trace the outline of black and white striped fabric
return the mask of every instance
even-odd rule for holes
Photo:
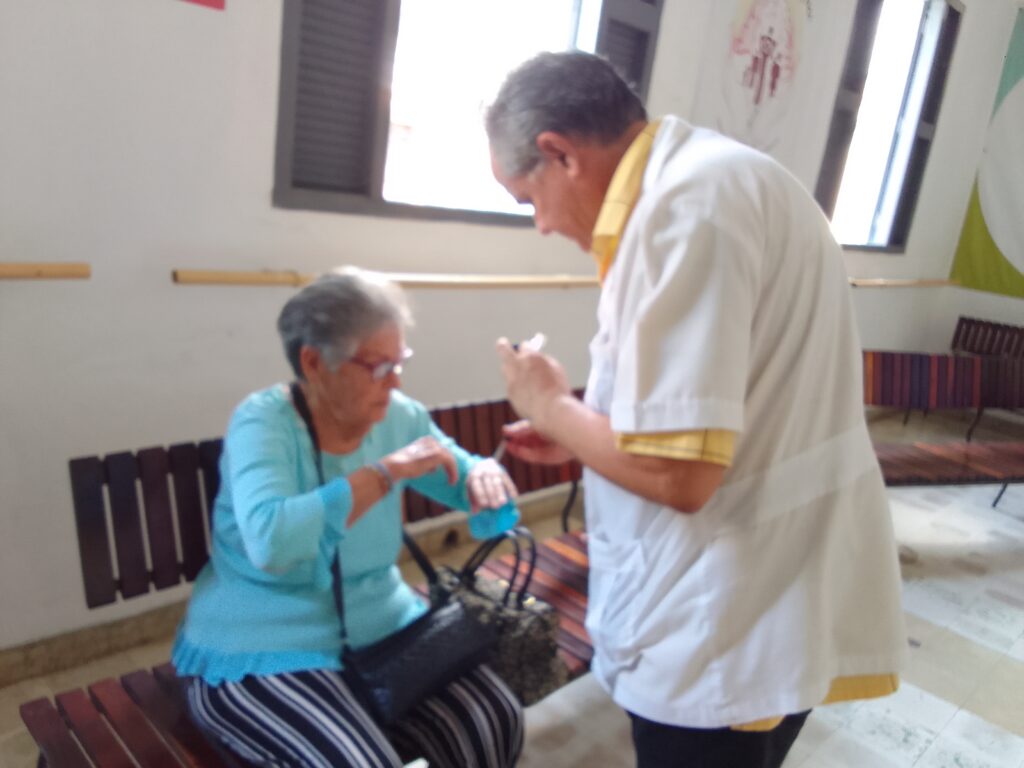
[[[200,727],[244,760],[255,765],[288,768],[400,768],[407,761],[425,757],[432,768],[507,768],[515,765],[523,744],[523,711],[512,693],[488,667],[482,666],[451,683],[445,690],[422,702],[403,719],[385,730],[377,726],[356,700],[339,671],[323,670],[250,677],[212,687],[197,677],[187,680],[186,689],[189,712]]]

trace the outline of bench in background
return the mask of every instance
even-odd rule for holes
[[[1024,358],[1024,327],[1010,325],[961,316],[958,321],[951,344],[951,350],[956,354],[1005,357],[1019,359]]]
[[[1024,407],[1024,358],[953,354],[933,354],[881,351],[864,351],[863,357],[865,405],[889,406],[905,410],[908,417],[911,410],[919,409],[927,412],[939,409],[974,409],[976,413],[965,437],[969,442],[986,409],[1018,409]]]
[[[92,608],[193,581],[208,558],[209,512],[219,486],[221,439],[72,459],[69,464],[86,604]],[[21,717],[40,748],[40,765],[78,768],[88,766],[237,766],[237,760],[218,751],[196,728],[185,714],[171,664],[97,682],[85,688],[22,704]],[[538,563],[531,592],[555,606],[560,616],[559,652],[574,678],[588,669],[592,650],[582,623],[586,607],[587,552],[580,534],[569,533],[538,544]],[[501,427],[515,418],[506,400],[439,407],[431,412],[436,423],[466,449],[482,455],[491,455],[501,438]],[[575,462],[558,467],[533,467],[506,454],[502,461],[523,493],[578,480],[581,468]],[[444,513],[448,510],[409,490],[404,500],[410,522]],[[512,555],[484,565],[484,575],[508,579],[511,575]]]
[[[930,485],[1002,484],[991,506],[998,504],[1009,484],[1024,482],[1024,442],[963,442],[935,443],[876,444],[875,449],[887,486]]]

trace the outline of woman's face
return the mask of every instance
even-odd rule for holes
[[[403,331],[396,325],[387,325],[369,336],[360,344],[352,357],[344,362],[332,373],[326,365],[319,366],[317,387],[318,405],[328,408],[334,421],[350,435],[364,434],[376,423],[383,419],[390,403],[390,392],[400,386],[399,372],[393,369],[389,370],[387,364],[400,364],[407,356]],[[383,371],[383,376],[376,378]]]

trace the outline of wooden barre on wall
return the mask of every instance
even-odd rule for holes
[[[955,280],[941,279],[904,279],[882,278],[851,278],[849,280],[852,287],[858,288],[867,287],[895,288],[908,287],[937,287],[958,286],[959,282]]]
[[[0,280],[53,279],[89,279],[91,275],[91,267],[89,263],[73,262],[52,262],[22,263],[0,262]]]
[[[380,272],[383,276],[407,288],[563,288],[596,287],[598,282],[596,277],[571,275],[505,275]],[[249,271],[176,269],[172,271],[172,280],[177,284],[232,285],[271,285],[302,286],[314,280],[318,275],[300,273],[296,271]]]
[[[597,277],[581,275],[505,275],[381,272],[389,279],[407,288],[463,288],[467,289],[490,288],[565,288],[598,287]],[[176,269],[172,271],[173,283],[194,285],[264,285],[303,286],[315,279],[316,275],[300,273],[296,271],[268,270],[261,271]],[[934,279],[851,278],[849,280],[851,286],[856,288],[871,287],[887,288],[896,287],[937,287],[958,285],[957,281]]]

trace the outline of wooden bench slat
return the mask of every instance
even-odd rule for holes
[[[187,764],[212,768],[230,768],[202,734],[188,716],[183,697],[177,691],[171,692],[157,681],[153,673],[147,670],[138,670],[122,677],[121,682],[128,694],[153,723],[160,729],[173,748],[180,750]]]
[[[585,605],[588,593],[588,571],[568,562],[556,550],[549,548],[544,548],[538,552],[539,569],[547,574],[579,595]]]
[[[105,715],[123,742],[141,765],[154,768],[181,768],[181,763],[144,714],[115,679],[108,678],[90,685],[88,689],[91,697],[99,710]]]
[[[585,537],[585,532],[581,531],[572,531],[560,535],[552,539],[546,540],[545,544],[549,544],[553,541],[558,541],[563,545],[575,549],[585,556],[587,553],[587,547]]]
[[[492,456],[501,438],[501,423],[495,424],[492,420],[492,410],[488,403],[479,403],[472,406],[472,419],[475,431],[475,437],[479,453],[484,456]]]
[[[459,405],[454,408],[455,416],[455,432],[451,435],[456,443],[471,453],[480,454],[478,437],[473,419],[472,405]]]
[[[983,463],[978,461],[975,453],[968,450],[969,444],[958,444],[940,445],[918,444],[917,447],[923,452],[936,457],[942,464],[946,477],[957,479],[962,482],[983,481],[995,482],[1001,478],[1000,473],[992,470]]]
[[[121,684],[138,706],[162,732],[172,747],[180,752],[184,763],[205,768],[237,768],[241,763],[216,750],[196,724],[189,718],[185,709],[184,698],[174,677],[162,684],[154,671],[139,670],[121,678]]]
[[[146,558],[136,484],[139,473],[136,457],[128,451],[106,455],[104,461],[106,472],[121,594],[126,598],[144,594],[149,591],[149,574]]]
[[[152,668],[153,677],[163,688],[173,695],[178,695],[180,688],[180,682],[175,668],[171,662],[166,662]]]
[[[42,756],[50,767],[57,768],[90,768],[90,764],[78,743],[71,734],[66,724],[51,702],[45,698],[26,702],[20,706],[19,711],[28,731],[39,747]]]
[[[98,457],[86,457],[70,460],[69,468],[81,566],[87,607],[91,608],[112,603],[116,600],[116,585],[113,573],[112,558],[106,520],[103,490],[104,478],[103,465]]]
[[[134,764],[106,722],[83,690],[75,690],[56,695],[56,701],[58,709],[69,724],[92,761],[100,768],[134,768]]]
[[[160,590],[180,583],[180,572],[168,482],[169,468],[166,450],[160,447],[138,450],[136,457],[142,489],[143,506],[146,522],[147,535],[152,565],[152,583]]]
[[[197,446],[191,443],[171,445],[168,449],[169,468],[173,479],[174,498],[178,517],[178,529],[181,543],[182,571],[187,581],[193,581],[207,560],[206,526],[199,488],[199,458]]]
[[[197,446],[199,467],[201,471],[205,501],[205,507],[209,514],[209,523],[212,529],[212,517],[213,503],[219,490],[220,483],[219,464],[223,446],[222,437],[200,441]]]

